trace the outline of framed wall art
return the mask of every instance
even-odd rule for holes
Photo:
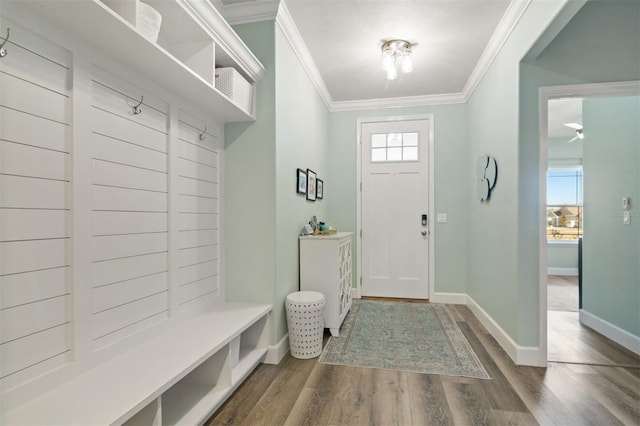
[[[307,186],[306,199],[311,201],[315,201],[316,199],[316,173],[309,169],[307,169]]]
[[[319,199],[323,199],[323,180],[319,179],[316,179],[316,198]]]
[[[306,194],[307,192],[307,173],[302,169],[298,168],[296,172],[296,189],[297,193]]]

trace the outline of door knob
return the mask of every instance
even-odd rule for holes
[[[426,236],[427,234],[427,230],[422,230],[421,232],[422,236]]]

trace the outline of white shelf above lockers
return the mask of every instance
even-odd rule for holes
[[[194,0],[146,0],[163,15],[159,41],[155,43],[143,37],[136,28],[136,9],[139,0],[132,2],[110,2],[126,6],[111,9],[109,0],[77,0],[69,1],[31,0],[25,3],[35,11],[74,34],[84,41],[123,63],[162,86],[186,99],[224,122],[255,121],[255,112],[243,110],[215,87],[214,75],[216,66],[234,66],[253,86],[263,76],[264,68],[209,2]]]

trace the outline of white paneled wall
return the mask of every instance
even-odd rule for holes
[[[7,47],[11,54],[2,59],[0,71],[0,377],[3,383],[24,381],[32,375],[60,366],[69,360],[71,348],[69,336],[72,319],[69,313],[72,291],[69,279],[72,262],[69,255],[71,241],[70,222],[70,121],[70,53],[28,33],[19,31],[12,34],[12,43]]]
[[[67,34],[54,32],[57,37],[39,37],[3,17],[0,28],[12,27],[9,54],[0,60],[0,391],[12,390],[21,385],[37,388],[39,383],[51,384],[43,373],[60,374],[90,365],[127,348],[141,337],[170,326],[174,317],[183,317],[224,299],[220,275],[222,127],[215,117],[206,117],[181,99],[78,43]],[[142,95],[141,114],[131,113]]]
[[[92,206],[95,228],[93,235],[93,336],[95,346],[100,347],[118,340],[167,317],[169,308],[168,295],[168,224],[166,217],[168,212],[167,143],[167,105],[160,102],[150,102],[151,96],[147,93],[147,103],[142,105],[140,114],[133,114],[131,106],[137,104],[135,97],[144,96],[134,92],[130,85],[94,68],[92,86],[92,137],[93,191]],[[157,215],[163,215],[164,221],[153,231],[136,229],[134,224],[157,220]],[[108,232],[104,231],[107,221],[110,225]]]
[[[179,216],[178,235],[178,305],[184,307],[200,302],[201,299],[214,297],[219,291],[219,180],[219,138],[212,132],[204,134],[204,128],[198,125],[198,121],[185,112],[181,112],[178,127],[177,159],[178,189],[178,212]]]

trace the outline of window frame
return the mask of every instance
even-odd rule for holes
[[[546,210],[547,214],[549,206],[579,206],[582,210],[582,215],[584,215],[584,201],[583,197],[584,191],[584,170],[582,164],[578,164],[574,165],[548,165],[546,175],[547,183]],[[582,191],[583,193],[581,197],[582,203],[578,204],[548,204],[549,182],[549,172],[559,172],[561,171],[578,171],[582,172]],[[554,239],[550,238],[547,232],[547,243],[550,245],[578,245],[579,239],[583,234],[584,230],[582,226],[582,233],[578,238],[565,240],[561,239]]]

